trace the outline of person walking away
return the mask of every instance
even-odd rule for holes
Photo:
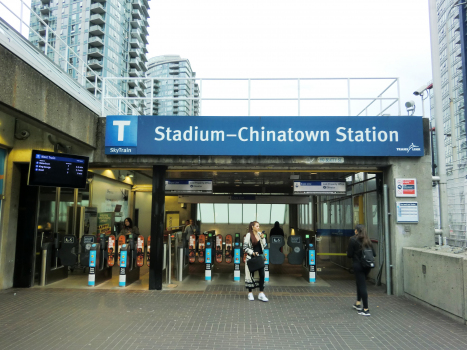
[[[284,237],[284,233],[283,229],[279,226],[279,222],[277,221],[276,221],[273,228],[271,229],[270,233],[270,237],[274,235],[279,235]]]
[[[371,268],[362,266],[362,251],[366,248],[371,248],[374,258],[376,254],[364,226],[360,224],[355,227],[355,235],[350,239],[347,251],[347,257],[352,259],[352,264],[356,280],[357,292],[357,300],[353,306],[353,308],[357,310],[359,315],[366,316],[370,316],[370,313],[368,303],[368,296],[366,283],[366,279],[371,269]]]
[[[260,231],[260,224],[256,221],[252,221],[254,222],[250,222],[248,230],[249,232],[245,235],[243,245],[243,250],[247,255],[245,265],[245,285],[249,292],[248,295],[248,300],[252,301],[254,300],[254,296],[252,292],[255,288],[259,287],[260,291],[258,299],[266,303],[268,300],[264,293],[264,283],[265,277],[264,266],[262,269],[258,270],[259,274],[259,283],[254,280],[253,275],[248,268],[248,262],[252,257],[262,255],[266,245],[266,240],[264,235]]]

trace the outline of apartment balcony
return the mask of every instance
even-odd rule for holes
[[[140,71],[136,69],[130,69],[129,74],[130,77],[140,77],[141,75]]]
[[[93,59],[89,60],[88,61],[88,66],[93,69],[102,69],[103,67],[103,60]]]
[[[50,6],[48,5],[43,5],[41,6],[40,7],[40,13],[43,14],[47,14],[47,16],[50,12]]]
[[[131,29],[131,34],[132,38],[136,38],[137,39],[141,38],[142,33],[140,29]]]
[[[105,17],[100,14],[95,14],[91,16],[89,21],[91,22],[89,23],[100,25],[105,24]]]
[[[132,18],[137,20],[141,20],[142,17],[139,9],[133,9],[131,13],[132,14]]]
[[[133,88],[137,86],[137,80],[132,79],[128,81],[128,86],[131,88]]]
[[[131,19],[130,22],[130,23],[133,29],[134,28],[142,28],[143,26],[143,22],[140,20],[135,19]]]
[[[102,26],[96,25],[94,25],[89,28],[89,34],[94,35],[100,36],[105,34],[104,28]]]
[[[133,58],[129,60],[130,66],[130,67],[134,68],[138,70],[141,70],[139,63],[140,63],[140,59],[138,58]]]
[[[146,72],[148,70],[146,64],[144,62],[140,61],[139,64],[142,71]]]
[[[128,91],[128,97],[136,97],[138,96],[137,93],[136,89],[131,89],[129,90]]]
[[[42,24],[39,25],[38,33],[42,35],[45,35],[47,30],[47,26],[46,26]]]
[[[91,0],[91,3],[102,3],[108,0]]]
[[[133,0],[132,3],[132,7],[135,9],[140,9],[144,6],[140,0]]]
[[[88,51],[88,56],[92,57],[96,57],[101,58],[104,56],[104,50],[99,48],[93,48],[89,50]]]
[[[148,87],[145,81],[144,80],[140,80],[139,82],[138,80],[139,87],[144,90],[148,88]]]
[[[129,50],[129,53],[130,57],[139,57],[141,54],[141,50],[140,50],[136,48],[131,47]]]
[[[95,81],[96,77],[98,76],[102,76],[102,71],[88,71],[86,75],[86,78],[90,81]]]
[[[105,7],[102,5],[98,3],[94,3],[96,4],[91,5],[90,10],[91,13],[95,13],[102,14],[106,12]]]
[[[141,97],[146,97],[146,95],[144,91],[145,90],[143,90],[140,88],[136,88],[137,92],[140,98]]]
[[[43,4],[49,4],[50,2],[50,0],[41,0]]]
[[[95,47],[99,47],[104,46],[104,44],[103,40],[99,37],[93,37],[89,39],[88,44]]]
[[[86,89],[91,92],[94,92],[96,88],[96,83],[86,82]],[[102,88],[102,82],[97,82],[97,86],[98,88]]]
[[[45,41],[46,42],[44,37],[40,36],[39,35],[38,42],[40,46],[45,45]]]
[[[47,14],[41,14],[40,17],[41,20],[46,23],[49,23],[49,15]]]
[[[172,75],[179,75],[180,71],[179,69],[171,69],[173,70],[169,70],[169,74]]]
[[[132,48],[136,48],[140,49],[142,47],[142,43],[141,43],[140,39],[131,39],[130,42]]]
[[[148,60],[145,53],[141,51],[140,56],[141,60],[144,62],[148,62]]]

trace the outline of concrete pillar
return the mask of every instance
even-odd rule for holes
[[[149,290],[162,290],[163,249],[164,223],[165,219],[165,177],[167,166],[155,165],[153,167],[152,196],[151,223],[151,244],[149,278]]]
[[[431,167],[431,154],[426,150],[430,147],[425,147],[425,156],[420,158],[391,158],[389,162],[393,165],[384,172],[385,182],[388,186],[389,225],[392,273],[392,278],[393,294],[400,296],[404,294],[403,275],[403,268],[402,251],[403,247],[416,247],[433,246],[435,242],[433,210],[432,184]],[[418,202],[419,223],[397,223],[396,202],[401,202],[403,201],[411,201]],[[396,197],[394,178],[417,178],[417,197],[413,198],[404,198]]]

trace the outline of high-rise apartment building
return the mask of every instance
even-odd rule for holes
[[[146,114],[159,115],[199,115],[199,101],[191,99],[199,97],[199,87],[195,80],[190,78],[196,78],[196,73],[192,71],[189,60],[175,55],[165,55],[154,57],[149,59],[147,77],[156,78],[182,78],[180,79],[155,79],[155,87],[153,93],[153,97],[158,98],[169,98],[166,100],[153,100],[153,106],[148,101],[146,104],[149,108],[146,109]],[[150,88],[146,90],[148,97],[150,94]]]
[[[100,94],[95,89],[96,77],[145,77],[146,63],[149,9],[148,0],[32,0],[31,9],[54,31],[52,32],[31,12],[31,28],[38,32],[38,36],[30,30],[30,41],[39,48],[52,60],[68,71],[71,76],[78,80],[92,93]],[[124,81],[105,82],[114,86],[115,90],[109,89],[109,95],[116,91],[125,97],[139,81],[132,80],[131,85]],[[61,57],[45,45],[46,41],[60,52]],[[68,45],[60,43],[56,36],[60,36]],[[78,57],[88,64],[91,70],[78,60]],[[97,85],[101,87],[101,82],[97,78]]]
[[[457,0],[429,0],[430,8],[430,19],[434,91],[430,91],[430,115],[437,134],[444,136],[444,154],[435,154],[438,159],[445,158],[447,183],[448,226],[444,222],[443,227],[449,226],[449,244],[458,244],[460,240],[467,242],[466,223],[467,187],[466,183],[467,169],[467,145],[465,101],[466,97],[465,92],[467,84],[467,53],[466,38],[467,30],[465,2]],[[438,125],[434,122],[435,116],[442,116],[442,125]]]

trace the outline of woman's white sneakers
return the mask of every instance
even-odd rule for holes
[[[250,301],[254,301],[254,297],[253,293],[250,292],[248,295],[248,300]]]
[[[268,300],[268,299],[263,292],[260,292],[258,296],[258,299],[264,302],[267,302]]]

